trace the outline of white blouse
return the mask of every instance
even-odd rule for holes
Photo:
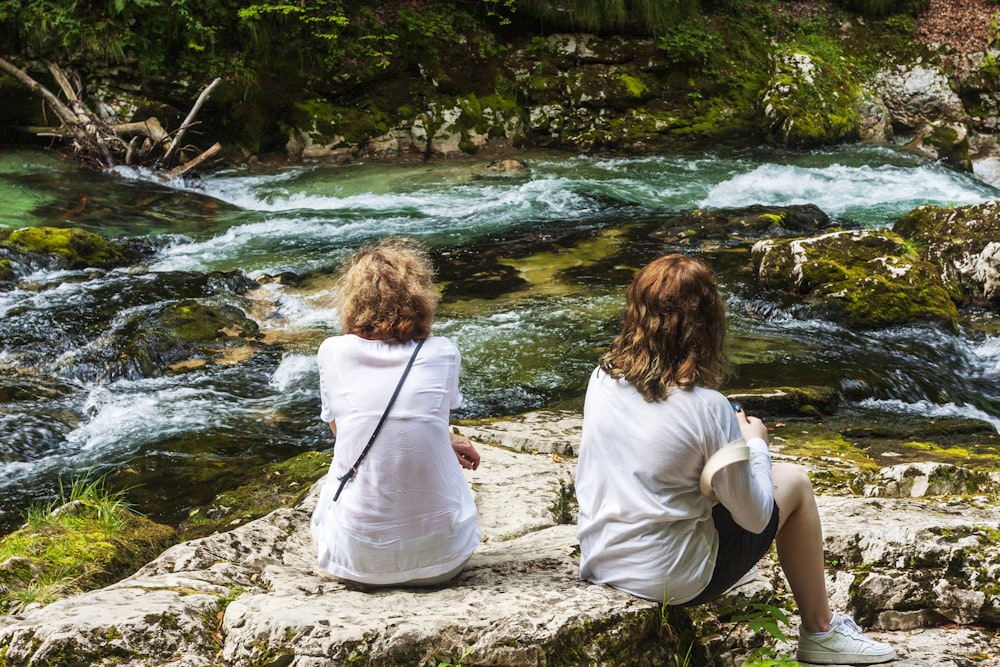
[[[327,338],[320,346],[317,357],[320,375],[321,419],[325,422],[335,421],[337,433],[334,458],[312,518],[312,528],[320,566],[339,577],[364,583],[383,585],[439,576],[458,567],[473,553],[481,539],[473,496],[449,439],[449,411],[462,403],[458,383],[461,358],[457,347],[445,337],[431,337],[425,342],[374,444],[337,501],[333,502],[339,479],[354,464],[378,423],[417,343],[393,344],[347,335]]]
[[[711,518],[713,502],[700,493],[699,480],[702,467],[714,452],[742,436],[730,402],[719,392],[705,388],[673,389],[665,401],[649,402],[626,380],[612,378],[598,367],[591,376],[585,400],[582,438],[575,488],[579,503],[578,524],[582,577],[594,583],[605,584],[646,599],[678,604],[694,599],[710,581],[719,548],[719,538]],[[740,526],[757,534],[767,527],[773,508],[770,455],[762,438],[750,439],[750,460],[725,467],[713,478],[716,495]]]

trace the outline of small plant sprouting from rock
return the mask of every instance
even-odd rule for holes
[[[470,655],[475,649],[474,645],[465,649],[460,657],[459,656],[458,662],[454,663],[443,661],[437,663],[436,667],[463,667],[462,662],[460,662]]]
[[[559,479],[559,489],[554,491],[556,498],[550,508],[550,510],[557,524],[571,524],[576,523],[578,504],[575,493],[575,485],[571,480]]]
[[[727,636],[732,634],[738,624],[744,623],[756,633],[768,635],[771,639],[784,642],[790,641],[780,627],[789,625],[787,612],[780,607],[766,600],[755,600],[737,603],[734,599],[734,606],[720,610],[720,617],[733,624]],[[751,651],[743,665],[745,667],[794,667],[800,664],[789,656],[778,654],[766,645]]]

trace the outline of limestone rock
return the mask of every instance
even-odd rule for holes
[[[918,129],[928,122],[936,120],[953,121],[963,121],[967,118],[961,100],[951,87],[948,77],[939,69],[917,65],[908,67],[902,66],[882,71],[876,76],[876,87],[890,113],[895,124],[914,130]]]
[[[931,206],[921,207],[903,216],[893,226],[894,231],[919,245],[923,256],[938,266],[947,287],[958,301],[1000,307],[1000,203],[993,201],[977,205],[954,208]]]
[[[882,327],[924,321],[937,323],[951,329],[956,328],[957,310],[942,282],[937,269],[933,264],[910,253],[903,238],[886,231],[838,231],[804,239],[759,241],[752,248],[753,265],[759,281],[766,286],[801,295],[822,314],[849,327],[860,328]]]
[[[970,134],[971,120],[958,94],[953,90],[951,82],[944,72],[934,68],[918,65],[914,66],[901,66],[880,72],[875,78],[875,89],[883,100],[893,124],[908,131],[910,138],[906,146],[923,153],[932,159],[941,159],[962,170],[972,171],[973,163],[970,154]]]
[[[860,135],[861,104],[858,95],[860,82],[854,80],[848,69],[839,64],[825,62],[815,55],[799,50],[786,50],[775,53],[772,74],[761,99],[766,129],[772,139],[786,145],[808,147],[857,139]]]
[[[363,589],[342,583],[317,570],[307,523],[319,493],[317,486],[299,506],[279,510],[236,529],[176,545],[129,578],[108,587],[0,619],[0,664],[31,667],[87,664],[92,667],[217,666],[325,667],[344,664],[429,665],[460,662],[466,666],[666,665],[693,646],[700,664],[736,667],[761,640],[743,627],[729,634],[714,620],[721,611],[701,615],[672,607],[663,614],[658,605],[579,580],[575,526],[556,510],[554,497],[573,475],[576,461],[567,455],[535,454],[491,446],[518,430],[504,421],[461,428],[478,439],[483,462],[478,471],[465,473],[474,490],[486,538],[458,579],[438,589]],[[835,606],[850,611],[879,638],[894,643],[901,657],[893,667],[997,665],[993,632],[973,624],[996,623],[997,546],[991,538],[1000,528],[994,508],[981,509],[960,501],[943,505],[911,500],[820,496],[829,568],[828,586]],[[563,449],[578,436],[581,418],[571,413],[538,413],[524,417],[532,429],[547,424],[549,448]],[[770,558],[764,558],[753,581],[735,591],[730,603],[772,593],[787,599],[787,585]],[[519,442],[518,447],[531,451],[546,449],[543,443]],[[788,655],[795,651],[792,644],[776,647]]]
[[[876,477],[868,482],[864,488],[864,496],[875,497],[915,498],[929,496],[964,495],[990,492],[994,485],[988,476],[953,465],[928,462],[915,462],[888,467],[881,469]]]

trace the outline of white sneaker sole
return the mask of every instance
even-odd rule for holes
[[[821,653],[817,652],[805,654],[801,653],[797,655],[797,661],[804,664],[815,665],[863,665],[880,664],[897,660],[897,656],[894,650],[891,653],[879,655],[870,655],[835,653]]]

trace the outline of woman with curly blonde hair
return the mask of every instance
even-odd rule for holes
[[[767,446],[767,428],[759,418],[749,417],[717,391],[727,373],[725,305],[710,267],[695,258],[677,254],[659,258],[640,270],[628,288],[622,328],[591,376],[587,391],[575,489],[579,503],[578,531],[581,553],[581,575],[593,583],[605,584],[642,598],[689,607],[716,599],[746,576],[775,541],[780,562],[796,599],[801,619],[798,660],[816,664],[874,664],[896,659],[892,647],[866,637],[848,615],[832,611],[827,598],[822,531],[818,509],[808,476],[799,465],[771,462]],[[705,483],[701,475],[710,459],[721,451],[741,453]]]
[[[476,507],[462,468],[476,470],[481,458],[468,439],[449,432],[449,415],[462,399],[458,384],[461,356],[449,339],[430,335],[438,295],[433,285],[434,271],[427,251],[413,240],[393,238],[358,250],[336,283],[336,298],[343,335],[327,338],[316,353],[320,376],[321,416],[336,436],[335,455],[311,523],[320,566],[340,579],[370,585],[436,585],[450,580],[461,570],[481,540]]]

